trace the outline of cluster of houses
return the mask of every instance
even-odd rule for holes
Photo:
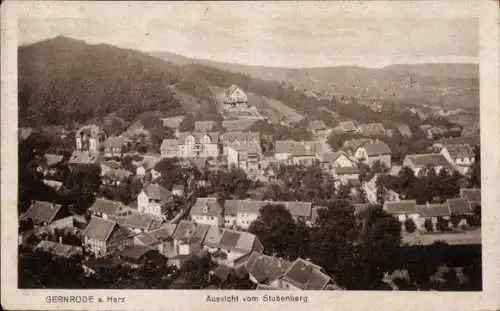
[[[68,257],[78,254],[84,255],[84,269],[89,273],[99,273],[99,269],[123,264],[138,268],[147,260],[179,267],[189,258],[207,251],[218,266],[212,275],[223,279],[231,273],[247,273],[258,289],[336,289],[335,281],[320,267],[303,258],[291,262],[264,254],[264,248],[259,238],[247,231],[253,221],[258,218],[260,210],[270,204],[283,205],[295,219],[304,221],[308,226],[313,224],[321,207],[308,202],[280,202],[249,199],[220,201],[212,197],[197,198],[195,203],[172,217],[175,197],[183,196],[186,185],[174,185],[172,189],[166,189],[154,181],[161,175],[153,168],[161,158],[177,158],[201,168],[208,162],[241,168],[251,177],[259,177],[266,181],[273,181],[274,173],[269,163],[305,165],[318,164],[324,172],[333,176],[336,185],[358,185],[364,189],[369,203],[355,205],[355,214],[359,215],[372,204],[377,202],[376,176],[368,182],[361,182],[359,164],[363,163],[370,167],[380,165],[396,176],[403,166],[411,168],[419,176],[432,166],[438,174],[442,169],[467,175],[475,161],[473,147],[468,143],[446,142],[438,144],[432,153],[406,155],[401,165],[394,165],[391,160],[393,153],[387,144],[378,139],[364,138],[347,140],[339,151],[331,151],[325,141],[327,136],[337,132],[363,134],[369,136],[392,135],[392,131],[386,129],[379,123],[357,125],[350,121],[341,122],[336,128],[329,128],[320,120],[310,120],[308,128],[314,138],[310,141],[278,140],[274,142],[273,153],[264,155],[261,145],[263,138],[259,132],[250,131],[250,127],[261,117],[248,104],[247,95],[239,87],[232,85],[225,93],[223,107],[227,118],[222,121],[223,131],[217,131],[215,121],[197,121],[192,132],[178,131],[184,116],[163,119],[163,125],[174,129],[175,137],[162,140],[160,156],[144,156],[134,162],[135,172],[123,168],[117,158],[123,157],[130,139],[124,136],[109,136],[96,125],[83,126],[75,135],[76,148],[69,159],[70,168],[93,163],[99,165],[103,184],[115,186],[134,175],[143,178],[147,175],[136,201],[129,205],[99,197],[89,209],[89,219],[71,215],[65,207],[49,202],[34,201],[21,219],[32,219],[34,226],[46,230],[70,228],[81,233],[82,246],[73,246],[43,239],[36,248],[61,256]],[[453,214],[462,217],[462,223],[473,212],[474,206],[480,204],[480,189],[462,189],[460,197],[438,204],[419,205],[414,200],[401,200],[395,191],[387,191],[383,209],[398,219],[403,227],[407,219],[413,219],[419,231],[428,230],[425,221],[431,219],[434,231],[439,218],[449,219]],[[44,175],[46,183],[59,189],[63,187],[62,183],[50,179],[56,172],[55,166],[62,161],[62,156],[46,154],[44,163],[37,168]],[[407,124],[400,124],[394,127],[401,135],[409,137],[413,134]],[[238,118],[228,117],[237,114]]]

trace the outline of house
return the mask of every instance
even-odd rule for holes
[[[261,156],[262,152],[259,144],[245,144],[243,145],[235,145],[227,147],[227,162],[229,166],[233,165],[237,168],[241,168],[243,170],[248,173],[252,173],[259,172],[261,168],[260,164]]]
[[[176,116],[167,118],[161,118],[161,120],[163,124],[164,127],[167,127],[173,130],[175,134],[175,137],[178,137],[179,131],[178,129],[180,125],[185,118],[185,116],[183,115],[178,115],[180,116]]]
[[[55,256],[64,258],[69,259],[73,257],[80,256],[82,255],[82,248],[77,246],[58,243],[46,240],[41,240],[37,245],[34,250],[40,250],[44,252],[49,253]]]
[[[359,139],[352,139],[345,141],[342,147],[342,150],[347,153],[346,154],[350,156],[354,156],[357,149],[363,145],[370,142],[373,142],[373,139],[365,138],[361,138]]]
[[[261,136],[259,132],[251,132],[249,131],[245,132],[242,131],[238,132],[227,132],[220,135],[220,142],[223,146],[223,154],[226,155],[227,153],[227,148],[232,146],[247,145],[255,145],[260,146]]]
[[[444,145],[440,152],[446,159],[450,163],[457,166],[472,166],[475,161],[475,156],[473,148],[467,144],[450,144],[448,145]]]
[[[211,226],[224,226],[223,207],[217,202],[217,198],[211,197],[206,197],[204,198],[197,198],[195,204],[191,207],[190,214],[192,221],[201,224],[205,224]]]
[[[416,176],[419,176],[424,173],[426,168],[431,167],[435,169],[436,173],[439,173],[443,168],[451,172],[455,171],[451,163],[449,163],[443,155],[438,153],[431,153],[429,154],[414,154],[406,155],[403,161],[403,166],[405,166],[412,169]]]
[[[404,223],[407,219],[412,219],[417,225],[419,220],[419,212],[417,209],[415,200],[402,200],[398,201],[387,201],[384,203],[383,210],[387,212],[397,218],[401,224],[404,231],[405,228]]]
[[[451,198],[446,200],[446,205],[447,205],[451,215],[456,215],[460,216],[471,215],[474,213],[470,203],[466,198]]]
[[[158,228],[149,232],[145,232],[141,234],[134,237],[134,244],[139,245],[146,245],[156,249],[160,253],[169,258],[174,257],[177,255],[174,248],[173,235],[177,227],[176,224],[169,223],[165,223]]]
[[[122,203],[118,201],[115,201],[103,198],[97,198],[89,209],[90,213],[95,216],[104,218],[105,219],[122,216],[126,215],[129,211],[127,207]]]
[[[105,140],[103,144],[104,146],[104,156],[107,157],[118,157],[122,156],[123,152],[125,151],[125,147],[127,143],[127,141],[124,137],[118,136],[110,136]]]
[[[334,280],[325,272],[323,268],[308,261],[301,258],[299,258],[289,264],[286,270],[280,278],[275,281],[271,282],[271,286],[287,290],[325,290],[334,287]]]
[[[111,271],[122,265],[122,261],[115,257],[111,258],[91,258],[87,259],[82,262],[82,266],[83,270],[86,275],[91,275],[103,273],[105,271]]]
[[[147,262],[153,262],[159,266],[165,266],[167,262],[167,258],[162,255],[155,249],[151,247],[144,245],[131,245],[121,251],[117,255],[124,265],[134,268],[138,268],[142,266]]]
[[[354,132],[358,129],[357,128],[354,123],[355,122],[349,121],[342,121],[344,122],[340,122],[337,128],[341,131],[345,133],[349,133]]]
[[[337,167],[355,167],[358,165],[349,157],[348,157],[346,153],[340,151],[338,152],[323,152],[318,155],[321,168],[327,172],[332,173],[333,169]]]
[[[248,98],[244,91],[236,85],[234,84],[225,90],[223,97],[223,102],[224,110],[243,109],[248,109],[249,107],[248,102]]]
[[[133,212],[118,218],[116,218],[117,223],[122,227],[127,229],[137,234],[151,231],[156,229],[160,227],[163,221],[160,217],[154,215],[137,212]]]
[[[279,162],[286,163],[292,163],[298,165],[311,165],[316,162],[317,158],[317,153],[322,152],[322,144],[319,142],[299,142],[291,140],[282,140],[276,141],[275,148],[275,160]]]
[[[357,129],[356,131],[357,133],[369,136],[385,135],[386,131],[384,127],[381,123],[371,123],[367,124],[360,124]]]
[[[425,222],[427,219],[431,220],[433,227],[432,231],[436,231],[436,227],[439,218],[449,219],[451,215],[449,208],[447,204],[428,204],[422,205],[417,205],[416,208],[419,214],[420,218],[418,222],[416,222],[417,227],[422,231],[428,231],[425,227]]]
[[[195,121],[195,132],[203,133],[212,131],[216,125],[216,122],[214,121]]]
[[[103,146],[103,144],[106,139],[106,133],[95,124],[86,125],[81,128],[77,131],[75,135],[76,145],[76,151],[87,151],[91,153],[99,153]]]
[[[246,259],[252,252],[263,253],[264,248],[258,237],[253,234],[246,232],[220,228],[216,226],[211,226],[208,231],[203,242],[203,247],[210,253],[212,258],[216,263],[228,266],[233,268],[237,268],[245,264]]]
[[[308,222],[311,218],[312,208],[312,203],[308,202],[282,201],[261,201],[249,199],[244,200],[226,200],[224,206],[224,227],[236,227],[244,229],[248,229],[251,223],[258,218],[260,209],[270,204],[277,205],[281,205],[285,207],[296,220],[300,219]]]
[[[410,128],[407,124],[398,124],[396,128],[400,134],[401,136],[406,137],[410,137],[412,136],[412,132]]]
[[[467,199],[470,203],[473,210],[476,206],[480,206],[481,204],[481,189],[479,188],[461,188],[460,191],[460,197]]]
[[[63,209],[61,205],[50,202],[44,201],[38,201],[34,200],[31,204],[27,211],[22,215],[21,219],[31,219],[34,225],[42,227],[43,226],[47,226],[60,219],[64,218],[69,215],[67,209]]]
[[[154,215],[160,217],[165,217],[168,211],[169,207],[171,207],[173,203],[173,196],[171,192],[156,183],[152,183],[144,187],[142,191],[139,193],[137,201],[138,201],[138,212],[143,213]]]
[[[68,163],[73,166],[80,165],[99,165],[102,160],[102,155],[98,152],[90,151],[86,151],[74,150],[70,158]]]
[[[96,258],[104,257],[133,244],[133,241],[131,237],[131,232],[119,226],[116,222],[111,220],[93,216],[90,221],[83,234],[83,244],[87,249],[90,252],[94,254]]]
[[[359,177],[359,170],[357,166],[353,166],[355,167],[335,167],[332,171],[335,182],[337,188],[340,184],[345,185],[349,184],[356,185],[360,184]]]
[[[283,275],[289,266],[289,262],[279,258],[262,254],[258,252],[252,252],[245,262],[244,267],[245,271],[248,272],[249,278],[254,284],[260,285],[271,286],[268,284],[274,283]]]
[[[177,260],[177,264],[180,264],[182,261],[182,256],[188,256],[192,254],[198,253],[202,248],[202,243],[210,227],[210,226],[203,224],[199,224],[192,222],[181,220],[178,225],[172,237],[174,245],[174,251],[176,255],[173,259],[174,265]]]
[[[250,129],[257,121],[256,119],[235,119],[231,120],[223,120],[222,123],[222,127],[228,132],[234,132],[249,131]]]
[[[355,152],[355,158],[359,161],[368,164],[371,168],[375,162],[378,161],[382,164],[388,169],[391,167],[391,151],[388,145],[383,142],[379,141],[371,141],[373,142],[368,142],[358,147]]]
[[[160,147],[160,152],[162,157],[165,158],[174,158],[179,157],[179,146],[178,139],[164,139]]]
[[[118,168],[120,169],[112,170],[108,170],[102,179],[102,183],[114,186],[118,186],[124,181],[128,180],[133,174],[132,172],[122,168]]]
[[[331,132],[331,131],[325,124],[323,120],[310,120],[308,124],[308,129],[315,137],[319,137],[326,138]]]
[[[184,158],[195,158],[202,157],[206,158],[210,157],[217,158],[219,154],[219,132],[206,132],[202,133],[198,132],[181,132],[178,139],[179,151],[179,157]]]

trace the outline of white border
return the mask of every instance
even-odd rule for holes
[[[228,291],[144,290],[17,290],[17,215],[16,211],[17,181],[17,28],[16,1],[7,1],[1,6],[2,38],[2,48],[1,67],[2,73],[1,156],[1,218],[2,222],[1,231],[2,254],[1,259],[2,303],[3,309],[16,310],[22,309],[49,310],[63,309],[68,310],[140,310],[144,309],[157,310],[235,310],[249,310],[262,307],[271,310],[279,310],[291,308],[304,308],[308,310],[322,310],[326,309],[343,310],[371,310],[375,309],[388,310],[399,309],[414,310],[492,310],[500,308],[500,290],[499,247],[500,227],[498,223],[500,216],[499,202],[500,162],[499,157],[500,151],[499,66],[499,14],[497,1],[482,1],[481,6],[480,28],[481,120],[482,172],[483,222],[482,236],[483,242],[483,291],[470,293],[430,292],[364,292],[360,291],[336,292],[297,292],[296,295],[308,295],[308,304],[297,303],[239,304],[229,303],[205,303],[206,295],[238,294],[241,298],[245,295],[263,295],[265,292],[247,291],[232,292]],[[44,298],[49,295],[93,295],[97,297],[116,296],[126,296],[126,304],[104,304],[96,305],[74,304],[47,304]],[[276,294],[275,290],[267,294]]]

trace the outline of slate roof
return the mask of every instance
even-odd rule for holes
[[[414,167],[420,168],[424,168],[430,165],[433,166],[445,166],[450,167],[451,165],[442,154],[410,154],[405,157],[405,160],[408,159]]]
[[[383,142],[379,141],[377,142],[369,142],[364,144],[359,148],[364,148],[368,156],[374,156],[391,154],[391,151],[388,145]]]
[[[56,216],[61,210],[61,205],[55,204],[51,202],[43,201],[33,201],[23,217],[26,219],[31,218],[35,224],[48,223],[54,221]]]
[[[208,216],[217,217],[221,216],[223,211],[223,207],[218,203],[216,198],[212,197],[206,197],[202,198],[197,198],[196,202],[192,207],[190,213],[193,216]]]
[[[428,204],[426,205],[417,205],[416,208],[421,217],[439,217],[450,216],[450,212],[447,205],[445,204]]]
[[[164,224],[159,228],[146,233],[141,234],[136,237],[140,242],[146,245],[154,245],[160,242],[165,241],[171,239],[175,231],[177,226],[176,224],[167,223],[165,224]]]
[[[90,208],[91,211],[95,213],[103,213],[109,215],[114,215],[116,214],[125,207],[124,204],[118,201],[114,201],[103,198],[97,198],[93,204]]]
[[[324,143],[320,141],[305,141],[301,143],[304,145],[304,146],[307,152],[314,154],[322,153],[324,148]]]
[[[171,202],[173,199],[173,194],[169,191],[156,183],[152,183],[145,187],[143,190],[145,192],[149,199],[151,199],[156,200],[162,202]]]
[[[237,119],[233,120],[226,120],[222,121],[222,127],[224,127],[228,132],[239,131],[244,131],[248,130],[255,124],[257,120],[253,119]]]
[[[247,232],[243,231],[239,231],[228,229],[222,229],[211,225],[212,228],[208,230],[207,234],[205,238],[204,243],[208,246],[216,248],[219,248],[231,251],[236,251],[244,253],[248,253],[254,250],[255,244],[258,243],[258,239],[254,234]]]
[[[209,132],[215,127],[216,123],[215,121],[195,121],[195,132]]]
[[[283,275],[283,279],[290,283],[298,288],[305,290],[321,290],[331,281],[330,277],[322,272],[320,267],[298,257],[294,262],[290,264],[288,268]]]
[[[43,240],[39,242],[35,248],[36,249],[53,254],[60,257],[70,258],[74,256],[82,254],[82,248],[77,246],[58,243],[46,240]]]
[[[480,204],[481,202],[481,189],[479,188],[463,188],[460,190],[461,196],[462,197],[468,199],[471,203]]]
[[[148,214],[135,212],[125,217],[120,217],[119,222],[121,226],[133,229],[141,229],[149,231],[158,228],[161,224],[161,219],[155,216]]]
[[[192,222],[181,220],[178,225],[172,237],[176,240],[187,240],[190,238],[190,242],[202,241],[209,230],[210,226],[203,224],[199,224]]]
[[[71,164],[95,164],[97,163],[101,160],[100,153],[96,152],[86,151],[81,151],[75,150],[72,154],[69,160],[70,165]]]
[[[113,232],[118,226],[116,222],[111,220],[104,219],[99,217],[92,217],[90,221],[83,234],[90,239],[94,239],[99,241],[103,241],[105,242],[109,240]]]
[[[290,154],[293,156],[313,156],[315,152],[309,151],[308,151],[303,143],[291,140],[279,140],[281,141],[276,141],[275,148],[275,153],[281,153]]]
[[[467,199],[461,198],[455,198],[453,199],[447,199],[446,204],[447,204],[451,214],[455,214],[459,215],[470,214],[472,213],[472,209],[470,203]]]
[[[253,276],[258,283],[265,282],[271,282],[281,277],[289,266],[289,262],[278,258],[258,253],[259,252],[252,252],[245,263],[245,267],[249,274]]]
[[[414,200],[402,200],[398,201],[386,201],[384,204],[384,210],[391,214],[406,214],[417,213],[416,205],[416,201]]]
[[[225,200],[224,213],[226,215],[235,215],[238,213],[255,214],[259,213],[260,208],[270,204],[275,205],[282,205],[289,210],[292,216],[299,217],[311,217],[312,209],[312,203],[308,202],[288,201],[290,202],[282,201],[263,201],[247,199],[247,200]]]

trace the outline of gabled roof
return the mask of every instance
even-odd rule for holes
[[[449,144],[443,146],[443,149],[446,149],[450,155],[452,159],[460,159],[468,157],[474,157],[474,151],[472,147],[470,145],[466,144]]]
[[[262,153],[261,149],[260,144],[251,144],[243,143],[245,144],[227,146],[229,148],[236,150],[241,156],[246,157],[244,156],[250,154],[254,155],[258,155]]]
[[[146,233],[141,234],[136,237],[142,244],[147,245],[154,245],[161,242],[166,241],[172,238],[174,232],[175,232],[177,225],[170,223],[166,223],[159,228]]]
[[[354,151],[358,149],[361,146],[374,140],[367,138],[361,138],[359,139],[352,139],[345,141],[342,148],[345,149],[349,149]]]
[[[206,197],[202,198],[197,198],[196,202],[192,207],[190,213],[193,216],[208,216],[217,217],[221,216],[223,211],[223,207],[218,203],[216,198],[212,197]]]
[[[341,151],[337,152],[324,152],[320,154],[321,161],[324,162],[334,162],[342,156],[347,157],[345,153]],[[349,157],[348,159],[350,160]]]
[[[384,204],[384,210],[391,214],[406,214],[417,213],[416,205],[416,201],[414,200],[402,200],[398,201],[386,201]]]
[[[281,205],[288,209],[291,215],[295,217],[311,217],[312,209],[312,203],[308,202],[288,201],[263,201],[248,199],[244,200],[226,200],[224,207],[224,215],[235,215],[238,213],[254,214],[258,214],[260,209],[265,206],[270,204],[275,205]]]
[[[148,214],[140,213],[136,212],[124,217],[119,218],[119,224],[124,227],[132,229],[141,229],[149,231],[158,228],[161,224],[162,220],[155,216]]]
[[[145,192],[149,199],[151,199],[163,202],[171,202],[173,199],[173,194],[169,191],[156,183],[152,183],[145,187],[143,190]]]
[[[481,189],[479,188],[463,188],[460,190],[461,196],[462,197],[468,199],[471,203],[480,204],[481,202]]]
[[[275,153],[279,153],[290,154],[293,156],[313,156],[314,154],[312,151],[308,151],[303,143],[291,140],[279,140],[281,141],[276,141],[275,148]]]
[[[211,247],[225,249],[225,250],[242,252],[243,253],[249,253],[255,250],[255,245],[259,239],[253,234],[248,232],[242,231],[238,231],[229,229],[225,229],[219,228],[215,226],[211,226],[211,229],[209,229],[204,241],[204,244]]]
[[[186,220],[181,220],[176,229],[172,237],[176,240],[184,240],[192,242],[201,241],[204,239],[210,226],[203,224],[198,224],[194,222],[184,221]]]
[[[23,217],[26,219],[31,218],[34,223],[37,224],[46,223],[50,223],[55,220],[55,218],[61,210],[61,205],[50,202],[44,201],[33,201]]]
[[[35,248],[55,255],[60,257],[71,258],[72,256],[81,255],[82,253],[82,248],[77,246],[58,243],[46,240],[41,240]]]
[[[451,167],[451,165],[442,154],[410,154],[405,157],[405,162],[406,160],[410,161],[411,165],[414,167],[420,168],[424,168],[430,165],[431,166],[444,166]]]
[[[215,127],[216,123],[215,121],[195,121],[195,132],[210,132]]]
[[[99,217],[92,217],[90,221],[83,234],[90,239],[94,239],[100,241],[107,242],[110,238],[113,232],[118,226],[116,222],[111,220],[104,219]]]
[[[121,253],[120,251],[119,256],[130,259],[134,260],[138,260],[139,259],[149,252],[154,251],[154,249],[146,245],[135,245],[125,248]]]
[[[296,287],[305,290],[321,290],[331,281],[330,277],[322,272],[320,267],[300,258],[299,258],[289,265],[288,269],[284,273],[282,278]]]
[[[241,95],[241,101],[247,102],[246,101],[248,100],[247,96],[243,90],[241,88],[234,84],[231,85],[231,86],[227,88],[224,92],[224,102],[229,103],[234,102],[233,94],[238,91]]]
[[[361,148],[365,149],[366,152],[368,156],[374,156],[391,154],[391,151],[388,145],[383,142],[380,141],[376,142],[369,142],[364,144],[357,149]]]
[[[258,283],[265,282],[271,282],[279,278],[285,272],[290,263],[282,259],[258,253],[254,251],[248,258],[245,264],[245,267],[249,274],[253,276]]]
[[[450,216],[450,212],[447,205],[445,204],[428,204],[426,205],[417,205],[416,207],[417,211],[421,216],[422,217],[439,217]]]
[[[473,212],[470,203],[467,199],[461,198],[456,198],[452,199],[447,199],[446,204],[447,204],[451,214],[462,215],[466,214],[470,214]]]
[[[90,208],[91,211],[95,213],[103,213],[109,215],[113,215],[117,214],[124,208],[125,208],[124,204],[118,201],[114,201],[103,198],[97,198],[93,204]]]

